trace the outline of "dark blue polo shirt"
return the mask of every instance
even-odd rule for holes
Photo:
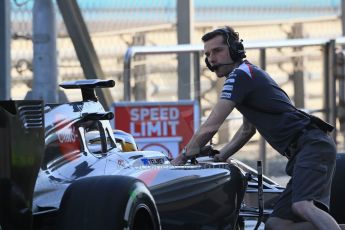
[[[266,72],[247,61],[243,61],[240,66],[232,71],[226,78],[220,98],[235,102],[237,108],[247,120],[253,124],[259,132],[274,149],[281,153],[283,153],[295,135],[305,127],[311,120],[295,108],[289,98],[277,84]]]

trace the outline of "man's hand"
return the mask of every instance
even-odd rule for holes
[[[226,162],[226,161],[228,157],[223,155],[224,154],[218,154],[214,155],[214,162]]]
[[[179,165],[183,165],[187,162],[188,158],[184,156],[182,155],[184,154],[179,154],[176,158],[171,161],[171,164],[176,166]]]

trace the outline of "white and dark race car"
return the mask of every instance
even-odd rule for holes
[[[3,230],[12,229],[129,229],[133,230],[172,229],[244,229],[246,219],[257,219],[258,225],[268,217],[277,198],[284,188],[268,178],[262,175],[259,161],[257,171],[237,160],[220,163],[213,162],[212,156],[207,155],[213,152],[209,147],[203,149],[204,155],[190,161],[184,166],[172,166],[169,159],[164,153],[153,151],[139,151],[131,134],[118,130],[113,130],[109,122],[114,116],[112,112],[106,112],[99,102],[94,92],[96,88],[111,87],[115,85],[114,81],[100,80],[84,80],[62,83],[60,86],[66,89],[81,89],[83,101],[61,104],[45,104],[40,100],[0,101],[0,226]],[[342,179],[345,175],[345,154],[338,154],[338,163],[333,187],[331,212],[338,221],[344,221],[344,183]]]

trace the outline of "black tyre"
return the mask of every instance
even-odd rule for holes
[[[344,180],[345,176],[345,153],[340,153],[342,154],[337,154],[337,158],[335,174],[333,178],[332,184],[330,208],[330,212],[331,214],[336,220],[339,224],[344,224],[345,222],[345,184]]]
[[[94,229],[111,230],[125,229],[134,230],[142,229],[143,230],[155,230],[160,229],[160,224],[159,215],[153,198],[146,186],[139,180],[131,177],[121,176],[102,176],[98,177],[92,177],[79,180],[69,186],[64,195],[61,202],[57,224],[57,229],[94,230]]]

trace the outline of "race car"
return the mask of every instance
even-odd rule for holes
[[[5,229],[164,229],[244,229],[246,218],[258,218],[258,225],[269,215],[276,200],[284,188],[261,174],[260,165],[257,171],[237,160],[221,163],[212,161],[212,156],[203,156],[193,159],[184,166],[171,166],[169,157],[163,153],[155,151],[139,151],[131,134],[118,130],[113,130],[109,122],[114,116],[112,112],[105,111],[95,94],[95,88],[113,87],[115,83],[111,80],[83,80],[61,83],[61,87],[67,89],[80,89],[83,97],[82,101],[59,104],[49,104],[43,105],[43,101],[0,101],[0,145],[5,147],[1,152],[0,183],[0,200],[5,201],[0,204],[0,228]]]

